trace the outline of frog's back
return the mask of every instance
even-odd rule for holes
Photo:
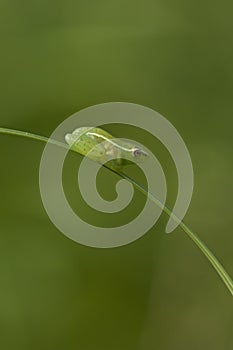
[[[80,127],[76,129],[70,134],[66,134],[66,140],[68,144],[72,145],[72,149],[84,155],[87,155],[92,149],[91,157],[92,159],[99,160],[104,156],[104,150],[101,146],[95,149],[93,149],[94,147],[104,141],[111,139],[113,139],[113,136],[104,130],[94,127]]]

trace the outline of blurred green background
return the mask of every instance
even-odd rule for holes
[[[179,0],[111,1],[57,1],[0,0],[0,28],[1,44],[0,69],[1,109],[0,126],[30,131],[47,136],[68,116],[85,107],[103,102],[122,101],[137,103],[153,108],[167,117],[177,128],[187,144],[193,161],[195,177],[195,190],[186,221],[213,250],[229,272],[233,274],[232,246],[233,242],[232,229],[233,221],[231,200],[233,193],[232,134],[233,92],[233,27],[232,16],[233,6],[230,1],[185,1]],[[154,228],[139,240],[127,246],[108,250],[88,248],[73,242],[60,233],[49,220],[41,202],[38,181],[39,164],[44,145],[33,141],[0,135],[1,162],[0,247],[0,348],[6,350],[21,349],[143,350],[197,349],[228,350],[233,348],[233,316],[232,297],[202,254],[179,228],[171,235],[164,235],[167,218],[164,214]],[[158,141],[139,133],[139,138],[144,138],[161,160],[168,182],[168,204],[174,203],[177,186],[177,179],[174,164]],[[114,196],[114,177],[104,170],[98,185],[104,196]],[[67,160],[68,170],[65,182],[73,204],[72,189],[76,185],[73,179],[72,156]],[[131,128],[109,126],[109,130],[119,137],[134,136],[136,131]],[[128,216],[142,207],[143,197],[137,192]],[[88,210],[76,200],[77,209],[88,215]],[[92,214],[92,219],[101,224],[106,220]],[[111,216],[112,225],[122,220],[117,216]]]

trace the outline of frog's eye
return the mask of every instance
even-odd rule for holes
[[[148,152],[147,154],[144,150],[138,148],[134,148],[136,149],[133,149],[133,156],[136,158],[141,156],[146,157],[148,156]]]
[[[133,152],[134,157],[139,157],[142,153],[142,151],[138,149],[135,149]]]

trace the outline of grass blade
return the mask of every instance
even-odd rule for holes
[[[147,189],[123,172],[104,166],[112,172],[127,180],[133,184],[135,188],[141,191],[144,195],[148,197],[157,205],[162,208],[165,213],[171,217],[177,222],[179,223],[179,227],[183,230],[202,252],[206,257],[223,281],[233,297],[233,282],[231,278],[224,268],[215,256],[201,239],[182,221],[180,222],[179,218],[171,211],[169,207],[165,205],[153,194],[147,191]],[[39,135],[23,131],[10,129],[6,128],[0,128],[0,133],[10,135],[23,137],[46,143],[50,143],[69,150],[69,146],[61,142]]]

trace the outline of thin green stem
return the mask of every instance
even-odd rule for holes
[[[0,133],[9,135],[18,136],[26,138],[29,138],[38,141],[46,143],[48,143],[48,142],[61,147],[64,148],[69,149],[69,146],[61,142],[57,141],[53,139],[50,139],[46,137],[39,135],[23,131],[6,128],[2,128],[1,126],[0,131]]]
[[[212,265],[221,278],[232,295],[233,295],[233,281],[224,268],[214,255],[201,239],[182,221],[173,213],[171,209],[162,203],[155,195],[151,193],[145,188],[141,184],[137,183],[134,179],[122,172],[105,166],[107,168],[112,172],[127,180],[132,183],[135,187],[148,197],[157,205],[169,216],[173,218],[179,225],[182,230],[186,233],[202,252],[206,257]],[[69,146],[61,142],[39,135],[27,132],[5,128],[0,128],[0,133],[28,138],[46,143],[48,142],[63,148],[69,149]]]

